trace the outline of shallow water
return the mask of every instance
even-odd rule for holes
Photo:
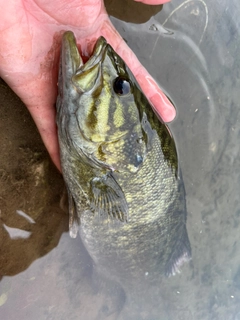
[[[240,204],[239,197],[240,175],[239,170],[240,162],[238,142],[239,135],[240,59],[238,52],[240,44],[240,24],[239,20],[240,6],[238,0],[187,1],[173,0],[146,23],[137,25],[112,18],[113,23],[144,65],[176,105],[178,116],[170,125],[176,141],[187,195],[188,216],[187,227],[192,249],[192,261],[184,266],[180,275],[161,280],[161,286],[153,286],[151,292],[143,292],[143,299],[137,307],[126,302],[118,318],[124,320],[165,320],[169,319],[234,320],[240,319]],[[58,206],[63,187],[61,178],[50,164],[42,146],[35,148],[34,142],[39,145],[38,135],[32,142],[26,138],[30,129],[23,124],[32,122],[23,108],[21,127],[14,132],[9,129],[1,139],[2,149],[6,155],[11,148],[18,148],[16,159],[8,158],[0,169],[1,189],[6,191],[0,194],[2,227],[0,235],[1,247],[0,270],[3,277],[0,283],[0,319],[87,319],[117,319],[116,305],[123,303],[122,297],[102,289],[91,281],[92,263],[79,238],[72,240],[66,231],[67,217]],[[8,116],[16,127],[21,125],[14,120],[14,109],[18,110],[17,103],[10,116],[6,107],[5,122]],[[34,219],[35,223],[20,214],[15,212],[20,209]],[[8,227],[22,229],[30,233],[18,233]],[[18,137],[24,129],[26,136]],[[5,87],[6,100],[10,99]]]

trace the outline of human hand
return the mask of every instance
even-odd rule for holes
[[[103,0],[51,0],[13,0],[7,2],[0,0],[1,7],[0,36],[0,75],[9,85],[27,106],[37,126],[46,147],[55,165],[61,170],[57,132],[55,121],[55,103],[57,95],[57,82],[58,66],[61,38],[64,31],[69,30],[73,31],[80,46],[82,54],[87,57],[91,55],[91,51],[98,37],[103,35],[131,69],[145,94],[159,113],[164,121],[171,121],[175,116],[175,110],[156,83],[140,63],[134,54],[112,25],[105,10]],[[139,0],[149,4],[160,4],[169,0]]]

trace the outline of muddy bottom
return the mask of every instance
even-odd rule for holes
[[[59,208],[59,200],[64,188],[62,177],[51,162],[34,123],[26,108],[20,100],[2,80],[0,82],[0,146],[1,150],[0,173],[0,211],[1,215],[0,250],[0,275],[14,275],[24,270],[36,259],[44,255],[57,245],[62,232],[67,231],[67,215]],[[11,228],[16,228],[26,231],[27,233],[21,232]],[[27,214],[30,218],[24,218],[21,212]]]

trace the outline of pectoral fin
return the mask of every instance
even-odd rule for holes
[[[114,218],[123,222],[127,221],[128,213],[128,206],[126,201],[125,196],[121,188],[114,178],[111,174],[104,175],[106,176],[93,178],[91,184],[91,194],[92,196],[91,201],[91,205],[95,212],[99,212],[98,213],[100,217],[104,217],[108,216]]]
[[[79,218],[78,216],[75,202],[70,191],[68,189],[68,195],[69,213],[69,229],[70,237],[72,238],[76,238],[79,228]]]
[[[185,226],[184,225],[184,229],[182,237],[179,240],[175,245],[171,256],[166,266],[165,273],[168,277],[175,274],[180,272],[180,268],[182,264],[190,260],[191,258],[191,249],[190,244]]]

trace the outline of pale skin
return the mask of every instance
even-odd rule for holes
[[[25,104],[30,112],[37,126],[46,147],[57,168],[61,171],[55,114],[55,103],[57,95],[57,78],[61,36],[64,31],[69,30],[73,31],[84,56],[89,56],[96,40],[102,34],[116,51],[125,61],[132,71],[145,94],[159,113],[164,121],[169,122],[175,117],[175,110],[156,83],[144,68],[110,22],[102,0],[14,0],[8,1],[0,0],[1,8],[0,31],[0,77],[4,79]],[[163,4],[170,0],[138,0],[147,4]]]

